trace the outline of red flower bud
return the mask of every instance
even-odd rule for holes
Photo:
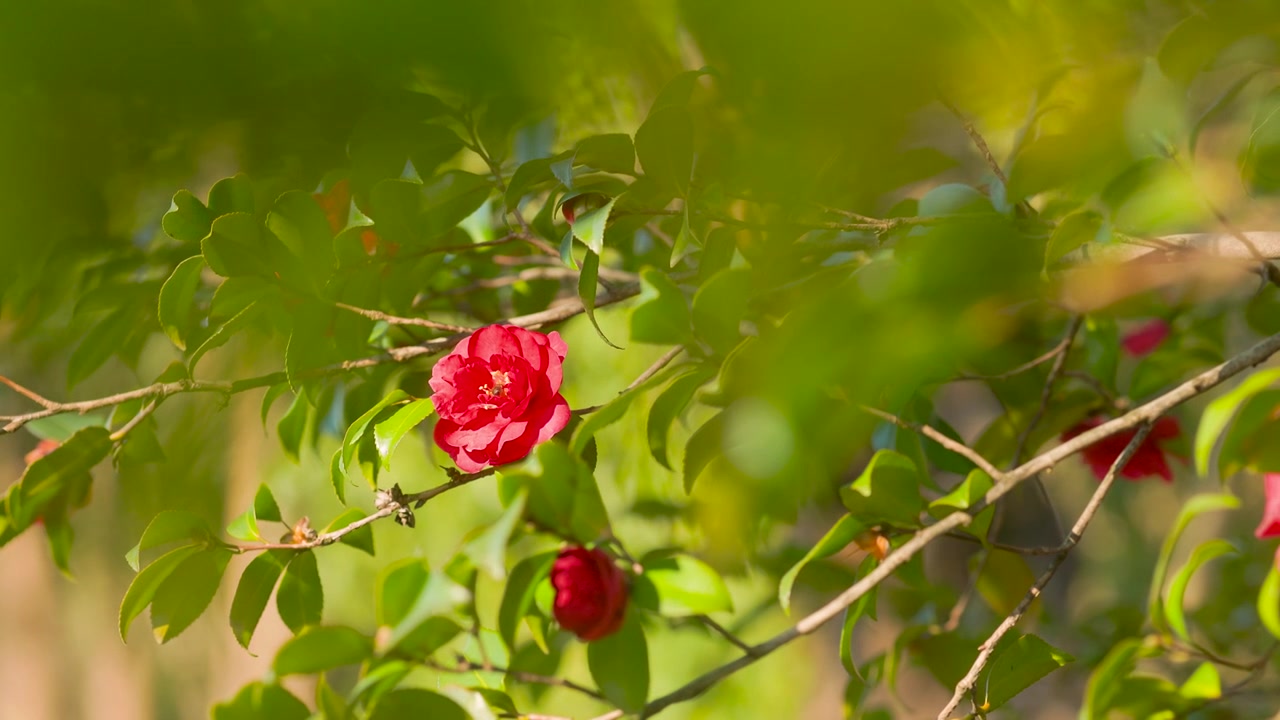
[[[571,225],[573,224],[576,218],[576,205],[579,198],[575,197],[564,202],[561,206],[561,211],[567,223]]]
[[[1119,474],[1123,479],[1138,480],[1155,474],[1168,482],[1172,482],[1172,471],[1165,457],[1165,452],[1160,446],[1161,442],[1177,438],[1181,433],[1179,424],[1175,418],[1166,416],[1158,419],[1147,436]],[[1107,437],[1085,448],[1082,452],[1083,459],[1099,480],[1103,479],[1111,466],[1136,435],[1137,429],[1131,429]],[[1078,424],[1062,434],[1062,441],[1069,440],[1103,423],[1104,418],[1092,418]]]
[[[1171,328],[1168,322],[1162,319],[1155,319],[1142,325],[1125,335],[1122,340],[1122,346],[1129,355],[1136,357],[1140,357],[1154,351],[1170,334]]]
[[[609,555],[598,549],[591,550],[581,547],[569,547],[561,551],[551,569],[550,579],[556,593],[553,606],[554,616],[561,626],[588,642],[600,639],[618,631],[624,621],[627,602],[627,577]]]

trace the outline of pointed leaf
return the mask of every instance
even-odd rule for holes
[[[272,668],[277,676],[296,674],[317,674],[342,666],[359,664],[370,657],[372,650],[372,642],[368,637],[349,627],[343,626],[328,626],[324,627],[310,627],[282,645],[273,660]]]
[[[1187,562],[1175,575],[1169,587],[1164,608],[1168,625],[1176,635],[1185,641],[1190,642],[1183,605],[1186,590],[1193,576],[1200,567],[1209,561],[1228,554],[1234,554],[1238,552],[1232,544],[1222,539],[1212,539],[1195,548]]]
[[[434,412],[434,405],[430,399],[420,399],[409,402],[395,412],[391,417],[375,426],[375,444],[384,470],[388,470],[390,459],[395,449],[406,434],[415,428]]]
[[[161,583],[152,600],[150,614],[153,631],[157,641],[163,644],[176,637],[194,622],[207,608],[215,595],[232,554],[230,549],[219,547],[206,550],[190,556],[171,574]]]
[[[636,613],[630,612],[618,632],[588,644],[588,665],[593,679],[603,695],[613,704],[629,713],[639,712],[646,702],[649,689],[649,659],[646,638]]]
[[[163,583],[188,559],[203,549],[201,545],[184,545],[169,552],[141,570],[131,583],[122,601],[119,616],[119,628],[122,640],[127,641],[128,630],[134,620],[152,601]]]
[[[186,339],[194,325],[192,313],[195,295],[205,263],[202,256],[192,256],[179,263],[162,287],[159,295],[157,315],[162,328],[171,341],[181,350],[186,350]]]
[[[249,563],[241,577],[230,609],[230,623],[237,642],[247,649],[257,625],[279,578],[297,551],[289,550],[269,550],[261,553]]]
[[[276,599],[278,612],[287,627],[296,634],[302,631],[305,627],[319,625],[322,619],[324,600],[323,590],[314,552],[308,550],[297,553],[288,566],[280,583]]]

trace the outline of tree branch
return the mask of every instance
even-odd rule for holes
[[[997,481],[1005,477],[1005,473],[1001,472],[995,466],[974,450],[927,425],[908,422],[894,415],[868,406],[862,406],[862,410],[905,429],[909,429],[919,433],[933,440],[947,449],[968,459]]]
[[[1029,589],[1013,612],[1007,616],[980,647],[978,656],[965,676],[957,683],[952,698],[938,715],[938,720],[946,720],[964,698],[973,688],[1001,638],[1016,625],[1035,599],[1040,595],[1082,536],[1111,488],[1118,474],[1129,461],[1147,436],[1151,427],[1149,423],[1141,426],[1135,435],[1112,465],[1077,520],[1063,544],[1046,569]]]
[[[659,358],[648,368],[638,376],[625,388],[616,394],[622,395],[638,387],[650,379],[669,364],[684,350],[684,346],[676,346]],[[607,403],[591,406],[575,411],[578,415],[593,413],[604,407]]]

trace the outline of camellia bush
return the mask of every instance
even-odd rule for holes
[[[4,443],[16,461],[0,513],[0,547],[42,533],[59,570],[79,574],[86,526],[97,545],[129,547],[127,590],[91,602],[118,608],[120,639],[195,652],[217,632],[269,660],[269,671],[211,707],[215,720],[713,717],[1020,717],[1247,718],[1275,712],[1280,624],[1280,367],[1269,363],[1280,348],[1280,8],[1273,3],[767,2],[762,1],[463,9],[275,8],[210,29],[213,46],[256,48],[265,69],[211,81],[208,105],[148,82],[80,119],[107,144],[136,112],[153,139],[89,172],[125,210],[71,211],[49,230],[9,223],[0,278]],[[260,419],[294,468],[245,478],[199,454],[228,441],[220,428]],[[220,178],[167,158],[196,142],[175,127],[197,128],[242,153]],[[323,76],[311,103],[265,99]],[[288,636],[266,644],[254,636],[278,615]],[[155,19],[197,31],[209,16]],[[223,487],[250,487],[224,509]],[[48,173],[76,174],[53,157]]]

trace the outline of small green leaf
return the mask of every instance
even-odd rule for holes
[[[288,383],[280,383],[275,385],[270,386],[264,394],[260,412],[263,426],[265,430],[270,410],[276,400],[290,390]]]
[[[184,545],[165,554],[141,570],[131,583],[122,601],[119,616],[119,628],[122,640],[127,641],[128,630],[134,620],[152,601],[163,583],[189,558],[204,549],[201,545]]]
[[[242,575],[232,602],[230,613],[230,623],[237,642],[247,649],[253,634],[277,582],[296,552],[292,550],[269,550],[263,552],[248,565]]]
[[[911,460],[897,451],[879,450],[856,480],[840,490],[841,499],[852,515],[868,523],[886,522],[896,525],[910,527],[919,526],[919,512],[924,509],[924,502],[919,489],[919,471]]]
[[[691,114],[682,107],[669,106],[652,112],[637,131],[635,138],[635,151],[646,175],[650,177],[661,187],[683,196],[687,195],[693,168],[693,122]]]
[[[186,339],[194,325],[192,310],[196,291],[199,285],[201,272],[205,266],[203,256],[192,256],[179,263],[162,287],[159,296],[157,313],[160,324],[165,333],[180,350],[186,350]]]
[[[1151,654],[1151,650],[1145,647],[1140,639],[1130,638],[1116,643],[1090,676],[1086,689],[1084,706],[1080,712],[1080,717],[1087,719],[1105,717],[1125,680],[1135,668],[1137,660]]]
[[[331,687],[324,674],[317,675],[315,703],[317,711],[323,715],[323,720],[352,720],[353,715],[345,699]]]
[[[505,586],[498,616],[499,633],[509,649],[515,649],[515,638],[519,623],[533,609],[535,591],[540,582],[547,578],[557,556],[556,552],[548,552],[526,558],[517,563],[512,570]]]
[[[994,657],[986,674],[985,685],[985,708],[995,709],[1002,706],[1014,697],[1050,673],[1073,661],[1072,657],[1051,646],[1035,635],[1027,634],[1010,643]]]
[[[1214,450],[1220,439],[1239,409],[1247,400],[1271,386],[1280,379],[1280,368],[1272,368],[1255,372],[1230,391],[1210,402],[1203,411],[1194,442],[1196,472],[1202,476],[1208,476],[1214,457]]]
[[[420,718],[434,720],[469,720],[467,713],[456,703],[443,695],[426,690],[414,688],[396,690],[379,699],[367,720],[404,720],[408,718]]]
[[[173,206],[162,218],[162,229],[171,237],[182,242],[198,242],[208,234],[214,215],[202,202],[186,189],[177,191],[172,200]]]
[[[212,720],[306,720],[312,715],[304,703],[279,685],[255,682],[246,686],[230,701],[216,705],[212,711]]]
[[[1157,629],[1167,629],[1162,604],[1162,591],[1169,564],[1180,536],[1194,519],[1204,513],[1235,509],[1239,507],[1239,499],[1229,494],[1197,494],[1185,502],[1162,546],[1156,564],[1148,597],[1148,608],[1149,618]]]
[[[227,528],[227,533],[234,538],[246,541],[263,541],[258,521],[282,522],[282,517],[277,504],[268,486],[263,482],[256,492],[253,506],[230,523]]]
[[[649,660],[647,644],[643,629],[636,614],[631,612],[618,632],[588,644],[588,665],[593,679],[603,695],[613,704],[629,713],[638,713],[644,706],[649,692]]]
[[[360,550],[372,556],[375,555],[374,539],[371,525],[367,524],[357,529],[347,533],[340,538],[338,542]],[[365,513],[356,508],[350,508],[333,520],[322,532],[329,533],[347,526],[366,517]]]
[[[637,607],[654,611],[666,617],[678,617],[732,611],[733,605],[728,590],[720,576],[714,569],[694,557],[684,554],[664,557],[645,558],[642,562],[645,572],[634,580],[632,597]]]
[[[684,295],[668,276],[650,267],[641,272],[641,292],[631,316],[631,339],[636,342],[665,345],[686,345],[692,340],[692,318],[688,302]]]
[[[150,615],[154,634],[157,641],[163,644],[176,637],[194,622],[209,605],[215,595],[232,553],[230,549],[218,547],[194,554],[181,563],[159,586],[152,599]]]
[[[537,158],[523,163],[518,167],[507,184],[507,189],[504,200],[507,208],[512,209],[516,207],[524,196],[531,193],[537,186],[555,179],[550,170],[552,159],[548,158]]]
[[[330,468],[330,478],[331,484],[339,501],[345,505],[346,503],[345,497],[346,485],[346,470],[342,462],[343,448],[339,447],[334,453],[331,459]]]
[[[597,255],[603,252],[604,236],[610,214],[616,201],[616,197],[600,207],[578,216],[572,226],[572,231],[575,237]]]
[[[1260,589],[1257,601],[1257,610],[1262,624],[1275,638],[1280,639],[1280,570],[1273,562]]]
[[[139,569],[140,552],[182,540],[188,540],[198,544],[210,537],[211,533],[206,522],[195,514],[180,510],[165,510],[158,514],[148,525],[137,544],[126,555],[126,561],[136,573]]]
[[[1221,556],[1238,552],[1234,546],[1222,539],[1213,539],[1196,547],[1187,562],[1175,575],[1169,586],[1164,608],[1168,625],[1176,635],[1185,641],[1190,641],[1183,604],[1186,589],[1196,571],[1205,563]]]
[[[272,667],[277,676],[322,673],[338,667],[358,664],[369,658],[372,650],[372,642],[368,637],[349,627],[343,626],[325,626],[321,627],[309,627],[280,647],[273,661]]]
[[[701,243],[694,234],[690,225],[690,214],[687,203],[682,218],[681,227],[673,243],[669,265],[672,269],[693,250],[701,246]]]
[[[599,257],[595,251],[588,251],[584,259],[579,275],[578,290],[579,296],[589,320],[599,337],[608,345],[616,349],[623,349],[610,341],[600,327],[595,314],[596,297],[598,281]]]
[[[278,612],[287,627],[296,634],[309,626],[319,625],[322,619],[324,596],[314,552],[309,550],[298,552],[289,564],[280,582],[276,599]]]
[[[396,389],[384,397],[349,426],[344,438],[340,466],[344,471],[350,468],[360,442],[369,426],[379,414],[388,407],[405,402],[411,398],[402,390]]]
[[[788,570],[781,578],[778,591],[780,604],[785,613],[790,614],[790,600],[794,584],[801,570],[810,563],[816,560],[828,557],[840,551],[853,542],[858,535],[870,528],[866,523],[846,513],[806,554],[803,558]]]
[[[713,378],[716,374],[713,368],[700,367],[690,374],[679,377],[665,390],[657,398],[650,409],[646,424],[646,430],[651,455],[665,468],[671,469],[668,459],[668,441],[671,427],[677,417],[682,414],[697,390]]]
[[[1212,700],[1222,697],[1221,678],[1215,666],[1210,662],[1206,661],[1201,664],[1184,683],[1179,689],[1179,693],[1182,697],[1192,700]]]
[[[243,211],[222,215],[214,220],[210,234],[201,241],[202,254],[209,267],[220,276],[227,278],[239,276],[253,276],[269,279],[273,277],[272,259],[268,249],[269,241],[263,228],[251,214]]]
[[[418,399],[410,402],[400,408],[389,418],[375,425],[375,443],[381,462],[382,470],[388,470],[390,459],[396,448],[405,435],[415,428],[434,412],[434,405],[430,399]]]
[[[966,511],[980,504],[994,484],[990,476],[979,468],[970,471],[965,480],[946,495],[931,502],[928,506],[929,513],[934,517],[940,519],[956,511]],[[979,513],[970,524],[962,529],[985,542],[994,513],[994,506]]]
[[[300,393],[293,398],[288,410],[277,425],[277,432],[286,455],[296,463],[300,462],[300,451],[303,439],[311,414],[311,406],[308,401],[305,393]]]
[[[710,463],[721,454],[725,413],[721,412],[713,416],[699,427],[690,437],[686,444],[683,462],[683,484],[686,494],[691,493],[696,480]]]

